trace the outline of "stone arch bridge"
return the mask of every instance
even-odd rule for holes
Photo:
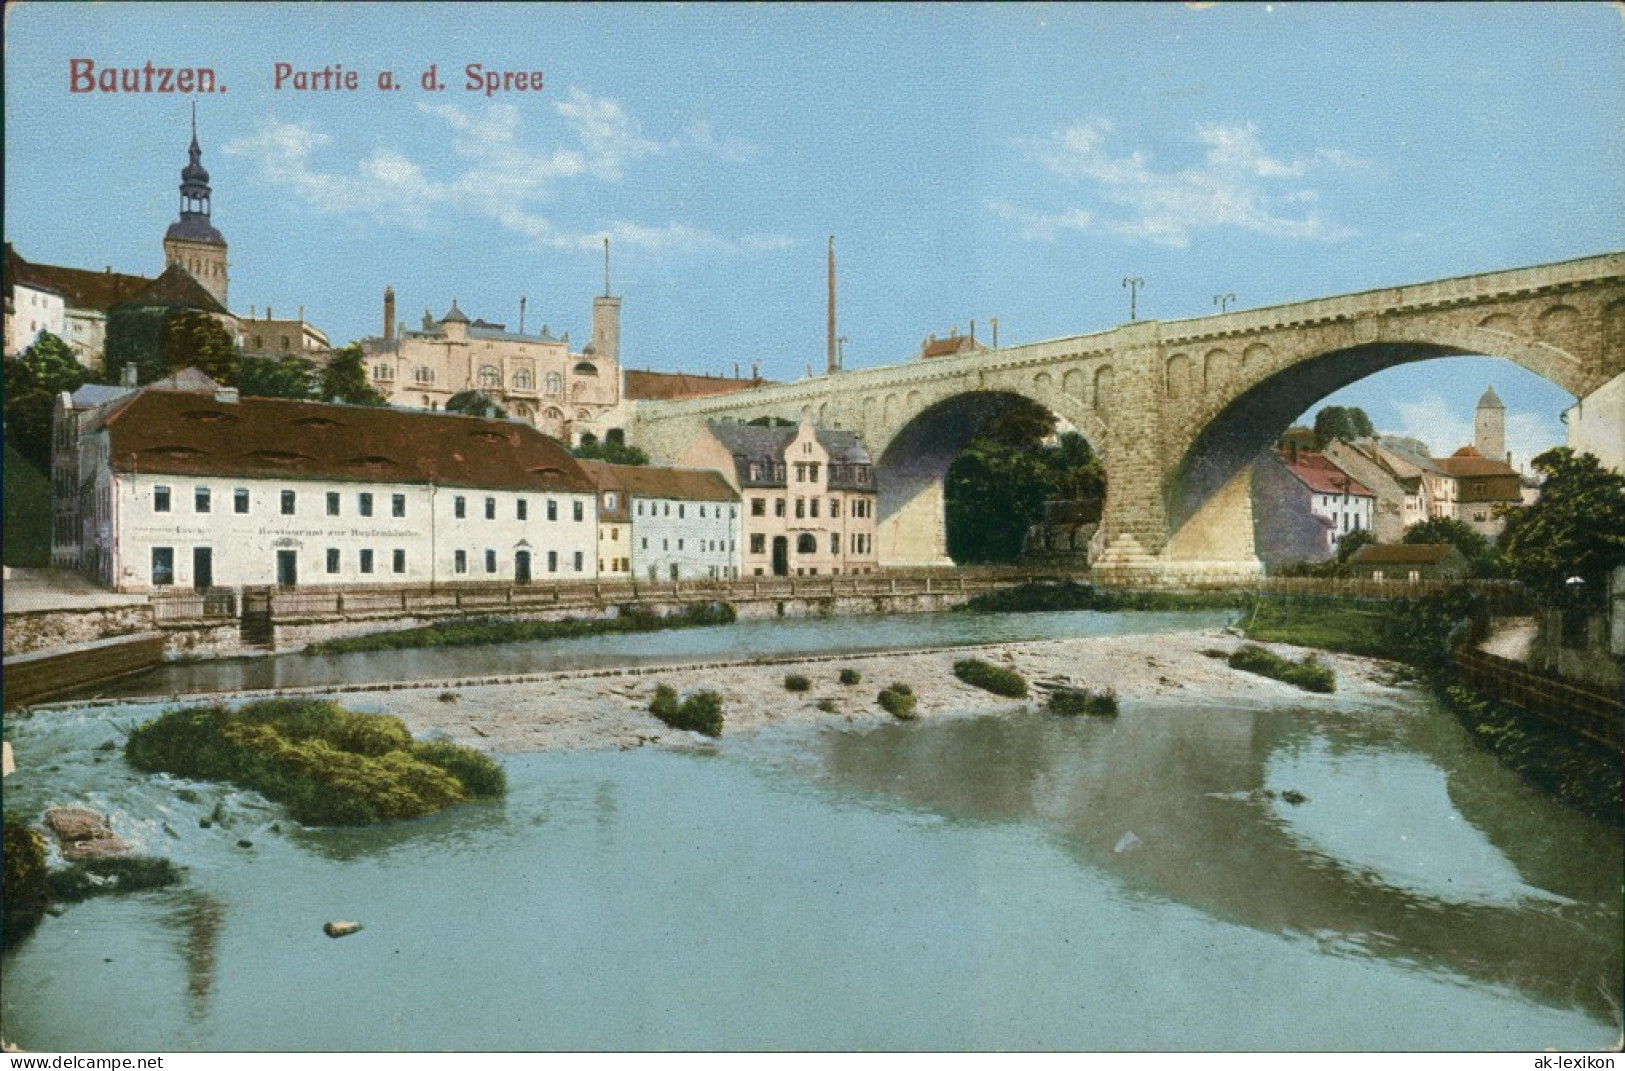
[[[943,481],[948,465],[986,417],[1017,395],[1040,403],[1084,435],[1104,461],[1108,497],[1091,557],[1097,576],[1141,580],[1234,577],[1255,574],[1249,462],[1295,418],[1321,398],[1372,373],[1409,362],[1447,356],[1484,355],[1508,359],[1582,398],[1625,370],[1625,252],[1575,260],[1175,321],[1137,321],[1103,332],[824,376],[709,398],[637,403],[629,428],[631,439],[660,463],[673,462],[707,421],[775,416],[858,431],[875,460],[880,494],[879,560],[886,565],[947,565]]]

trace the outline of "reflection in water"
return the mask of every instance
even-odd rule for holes
[[[1030,716],[972,719],[929,727],[895,726],[864,734],[829,734],[824,758],[826,777],[868,793],[892,795],[961,820],[1041,821],[1087,867],[1109,871],[1138,895],[1184,903],[1222,919],[1273,933],[1305,936],[1331,951],[1405,959],[1438,971],[1520,989],[1541,1000],[1617,1019],[1621,988],[1620,906],[1617,893],[1577,903],[1573,894],[1596,884],[1592,877],[1568,877],[1550,891],[1531,887],[1502,851],[1522,849],[1523,843],[1492,844],[1445,805],[1442,771],[1423,757],[1398,752],[1391,728],[1386,757],[1361,745],[1341,756],[1307,714],[1129,709],[1114,722]],[[1620,874],[1620,844],[1606,829],[1564,816],[1572,873]],[[1553,807],[1500,769],[1495,810],[1547,812]],[[1309,797],[1299,806],[1283,803],[1277,794],[1290,789]],[[1422,855],[1391,847],[1408,839],[1422,845]],[[1458,874],[1470,887],[1449,889]]]
[[[191,894],[178,910],[167,918],[181,930],[189,1000],[188,1014],[193,1021],[206,1017],[210,995],[215,985],[219,938],[226,907],[223,901],[209,895]]]

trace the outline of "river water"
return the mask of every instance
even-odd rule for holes
[[[303,830],[255,795],[212,786],[138,775],[103,745],[160,708],[134,705],[40,712],[8,726],[24,767],[4,783],[7,815],[35,816],[49,803],[82,802],[111,812],[116,830],[188,868],[180,887],[71,905],[4,954],[4,1036],[31,1050],[722,1049],[1590,1050],[1618,1044],[1621,977],[1621,846],[1616,830],[1559,807],[1501,767],[1420,692],[1399,708],[1181,708],[1128,702],[1117,720],[1055,719],[1039,713],[945,719],[873,729],[789,727],[676,749],[508,755],[509,795],[415,821],[359,830]],[[338,917],[364,922],[361,934],[331,941],[320,925]],[[199,827],[219,804],[224,822]]]

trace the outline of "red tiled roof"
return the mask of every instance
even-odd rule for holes
[[[711,470],[619,465],[583,459],[580,463],[602,489],[618,489],[633,497],[701,501],[739,501],[739,495],[718,472]]]
[[[102,421],[109,433],[111,462],[116,471],[180,475],[387,482],[540,492],[593,492],[592,480],[562,444],[525,424],[450,414],[260,398],[221,403],[211,395],[147,389],[121,401]]]
[[[672,400],[725,394],[772,384],[758,377],[748,379],[647,371],[625,370],[625,398],[636,400]]]
[[[154,282],[150,278],[107,271],[99,272],[59,266],[30,263],[14,252],[9,243],[6,247],[6,269],[7,281],[39,286],[62,294],[68,307],[104,311],[139,294]]]
[[[1433,464],[1448,474],[1456,477],[1517,476],[1517,471],[1503,461],[1484,458],[1473,446],[1464,446],[1448,458],[1433,458]]]
[[[940,339],[928,339],[922,346],[920,358],[931,358],[958,355],[968,352],[979,351],[987,348],[980,345],[969,335],[962,336],[955,335]]]
[[[1288,456],[1280,457],[1281,463],[1314,493],[1325,494],[1344,494],[1368,497],[1375,497],[1372,492],[1335,465],[1323,454],[1316,452],[1300,452],[1295,460]]]

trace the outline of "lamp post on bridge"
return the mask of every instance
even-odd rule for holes
[[[1215,295],[1213,299],[1215,305],[1219,307],[1221,313],[1226,312],[1228,304],[1236,301],[1236,294],[1230,293]]]
[[[1130,289],[1131,297],[1131,321],[1137,320],[1137,290],[1146,283],[1142,277],[1125,277],[1122,282],[1123,287]]]

